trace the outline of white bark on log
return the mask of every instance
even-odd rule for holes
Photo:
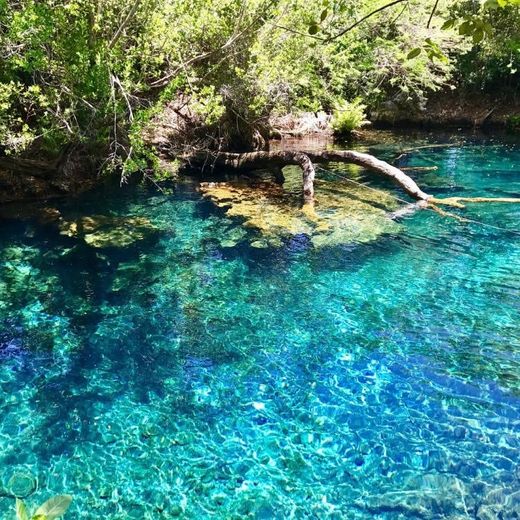
[[[314,187],[315,169],[307,153],[303,152],[287,151],[270,152],[264,151],[256,151],[258,152],[233,153],[221,152],[217,154],[198,154],[188,158],[189,164],[209,164],[227,167],[239,170],[250,170],[277,167],[279,168],[289,165],[296,165],[301,167],[303,175],[303,192],[305,200],[311,200],[314,195]]]
[[[363,167],[391,180],[393,182],[401,187],[408,195],[417,200],[428,201],[432,196],[422,191],[412,178],[396,167],[371,155],[354,151],[327,151],[323,152],[310,152],[306,155],[315,162],[332,161],[352,163]]]
[[[397,168],[368,154],[352,151],[325,151],[321,152],[307,151],[278,151],[274,152],[258,151],[259,152],[235,153],[222,152],[213,154],[209,153],[196,154],[188,158],[189,164],[204,165],[209,164],[233,168],[239,170],[250,170],[284,166],[289,165],[297,165],[301,167],[303,174],[303,192],[305,200],[312,200],[314,193],[314,186],[315,170],[312,162],[321,163],[330,161],[356,164],[377,173],[381,176],[389,179],[402,188],[409,196],[419,201],[427,201],[433,197],[422,191],[413,179]]]

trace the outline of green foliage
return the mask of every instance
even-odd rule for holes
[[[520,133],[520,115],[512,115],[514,116],[510,116],[507,120],[507,128],[509,132],[514,133]]]
[[[457,73],[457,79],[461,87],[466,90],[486,90],[496,92],[496,86],[502,91],[514,89],[520,78],[518,72],[520,68],[520,0],[489,0],[481,4],[476,4],[470,0],[462,0],[450,7],[449,16],[444,25],[446,29],[453,31],[471,43],[467,47],[461,45],[453,57]]]
[[[109,0],[0,0],[0,154],[57,156],[68,145],[81,146],[98,158],[105,169],[129,172],[159,167],[156,155],[145,144],[141,135],[151,120],[167,103],[182,97],[190,100],[191,108],[220,147],[224,141],[243,148],[249,146],[256,129],[266,125],[270,114],[297,111],[333,110],[336,100],[362,98],[368,112],[388,103],[407,108],[422,107],[429,95],[450,83],[455,75],[462,85],[488,89],[498,82],[515,83],[520,69],[519,0],[456,1],[435,13],[430,27],[433,0],[407,0],[380,11],[383,4],[378,0],[249,0],[136,0],[129,2]]]
[[[221,119],[225,112],[223,96],[217,92],[214,85],[203,86],[203,88],[197,92],[193,91],[193,99],[192,107],[196,114],[201,116],[205,124],[209,126],[216,124]]]
[[[16,501],[16,510],[17,520],[54,520],[63,516],[69,508],[73,498],[69,495],[58,495],[51,498],[38,507],[32,516],[30,516],[28,510],[23,501],[17,498]]]
[[[355,130],[360,128],[365,122],[366,118],[365,112],[366,106],[362,104],[362,100],[358,98],[351,102],[345,101],[338,102],[334,108],[332,120],[332,126],[335,133],[341,135],[348,134]]]

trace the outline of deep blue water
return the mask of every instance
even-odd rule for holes
[[[0,518],[14,518],[14,500],[9,496],[17,486],[31,508],[53,494],[70,493],[75,498],[66,518],[200,518],[491,519],[511,520],[520,517],[520,204],[478,204],[456,213],[487,225],[460,222],[426,210],[414,213],[397,224],[397,229],[368,243],[342,243],[316,248],[305,234],[283,239],[281,247],[252,248],[257,235],[201,197],[195,180],[184,180],[163,193],[151,188],[102,189],[73,201],[52,203],[68,221],[90,215],[146,217],[159,231],[128,247],[94,248],[34,219],[2,221],[0,231]],[[459,147],[418,150],[403,160],[402,165],[437,165],[440,169],[413,174],[424,189],[440,197],[454,195],[520,197],[520,144],[498,138],[467,138]],[[391,158],[399,149],[446,137],[397,138],[370,149],[381,156]],[[404,198],[398,190],[361,172],[361,180]],[[231,248],[226,240],[231,235],[241,237]]]

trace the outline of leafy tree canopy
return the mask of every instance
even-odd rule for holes
[[[445,87],[472,89],[492,88],[496,84],[518,85],[520,58],[520,0],[458,0],[454,2],[414,0],[247,0],[135,0],[128,2],[112,0],[0,0],[0,155],[40,154],[54,156],[67,145],[80,145],[99,154],[105,167],[141,168],[151,159],[140,138],[142,126],[169,101],[185,94],[207,125],[216,125],[224,116],[254,126],[272,114],[303,110],[329,110],[343,102],[358,99],[372,109],[389,102],[407,106],[421,106],[431,93]]]

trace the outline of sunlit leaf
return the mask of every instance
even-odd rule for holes
[[[493,29],[490,23],[486,22],[485,21],[482,25],[482,29],[485,30],[483,31],[489,35],[491,35],[493,31]]]
[[[459,34],[461,35],[465,35],[470,34],[471,30],[471,26],[469,21],[464,21],[459,27]]]
[[[29,516],[25,505],[22,500],[16,498],[16,510],[17,520],[29,520]]]
[[[455,20],[453,19],[447,19],[440,29],[445,30],[452,28],[455,24]]]
[[[68,495],[58,495],[48,500],[39,507],[35,513],[35,516],[39,515],[43,515],[47,520],[52,520],[61,516],[66,512],[70,505],[72,500],[72,496]]]

